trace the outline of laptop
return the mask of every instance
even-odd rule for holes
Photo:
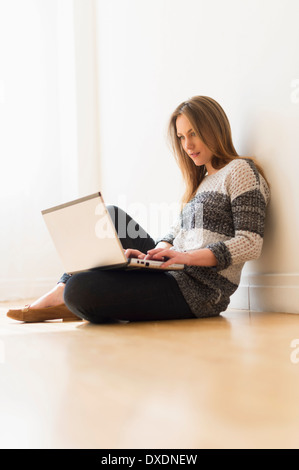
[[[141,269],[172,270],[182,270],[185,266],[181,264],[174,264],[166,268],[161,267],[164,261],[148,260],[144,260],[136,258],[127,258],[111,217],[106,207],[101,192],[84,197],[41,211],[45,223],[64,268],[65,272],[71,274],[96,268],[109,269]]]

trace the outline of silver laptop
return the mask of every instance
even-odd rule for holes
[[[120,268],[133,269],[138,269],[181,270],[185,266],[181,264],[174,264],[166,268],[162,268],[163,261],[148,260],[144,260],[136,258],[127,258],[120,240],[115,229],[115,227],[100,192],[57,206],[42,211],[42,215],[54,244],[62,262],[65,272],[70,274],[95,268],[112,269]]]

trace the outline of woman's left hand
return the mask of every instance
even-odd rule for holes
[[[166,259],[162,266],[164,268],[169,266],[173,264],[180,264],[189,265],[191,260],[190,259],[190,254],[186,252],[178,252],[172,249],[168,249],[154,248],[156,249],[148,250],[147,255],[146,254],[145,259],[151,259],[159,261],[164,261],[162,260]]]

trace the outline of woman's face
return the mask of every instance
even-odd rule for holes
[[[191,123],[185,115],[182,114],[177,117],[176,124],[177,135],[179,139],[184,150],[193,161],[196,166],[200,166],[205,165],[208,173],[209,174],[215,173],[217,171],[212,166],[211,162],[213,154],[209,149],[199,137],[193,129]]]

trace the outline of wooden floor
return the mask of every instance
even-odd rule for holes
[[[6,318],[7,304],[0,304],[0,448],[51,448],[146,449],[255,448],[299,448],[299,352],[295,346],[299,347],[299,316],[289,314],[228,311],[220,317],[209,319],[131,324],[92,325],[87,322],[24,324]]]

